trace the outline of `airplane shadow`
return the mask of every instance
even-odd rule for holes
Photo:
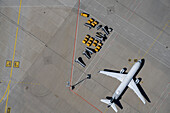
[[[121,109],[123,109],[123,107],[121,103],[120,104],[120,100],[115,100],[114,103]]]
[[[140,84],[137,84],[137,86],[139,90],[145,99],[150,103],[151,103],[151,101],[147,95],[144,90]]]

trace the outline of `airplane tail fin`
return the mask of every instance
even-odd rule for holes
[[[115,110],[115,112],[119,112],[118,111],[114,103],[111,103],[110,100],[106,99],[101,99],[100,101],[106,104],[108,104],[108,107],[113,107],[111,108]]]

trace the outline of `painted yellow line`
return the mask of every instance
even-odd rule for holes
[[[110,108],[106,108],[104,112],[102,113],[106,113],[109,109]]]
[[[8,86],[3,96],[0,101],[0,103],[1,103],[5,96],[8,90]]]
[[[5,92],[0,101],[0,103],[1,103],[5,96],[8,90],[8,87],[7,87]]]
[[[6,113],[8,101],[9,92],[10,88],[10,84],[8,84],[8,90],[6,102],[5,111],[4,113]]]
[[[40,83],[27,82],[21,82],[11,81],[11,85],[12,83],[23,84],[36,85],[40,85]],[[0,82],[3,83],[8,83],[10,81],[5,81],[1,80]],[[1,101],[0,100],[0,102],[1,102]]]
[[[168,26],[168,22],[167,25],[166,23],[162,30],[155,39],[149,48],[145,53],[143,57],[142,56],[142,60],[153,46],[154,44],[163,32],[163,30]]]
[[[8,91],[6,102],[5,111],[4,113],[6,113],[8,101],[9,94],[10,88],[11,79],[13,70],[14,59],[15,55],[16,47],[18,32],[18,27],[17,27],[15,41],[14,48],[12,61],[12,65],[10,74],[10,78],[7,89]],[[20,2],[19,11],[17,24],[19,25],[20,16],[21,8],[22,0],[20,0]]]

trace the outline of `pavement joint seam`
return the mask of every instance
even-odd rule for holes
[[[123,18],[117,14],[115,14],[117,13],[113,14],[117,16],[126,22],[127,23],[134,27],[140,31],[147,36],[154,40],[155,39],[151,36],[147,34],[143,31],[128,21],[127,19]],[[98,2],[99,1],[93,0],[95,1],[104,8],[107,9],[105,6]],[[161,43],[162,42],[157,41],[155,42],[157,42],[163,46],[166,46]],[[163,29],[159,28],[160,31]],[[128,7],[127,9],[131,11]],[[165,32],[164,30],[163,32]],[[136,14],[136,13],[135,12],[135,14]],[[157,28],[157,27],[156,26],[156,28]]]
[[[87,103],[97,110],[102,113],[102,111],[101,111],[89,102],[81,96],[72,90],[71,87],[72,83],[71,85],[72,82],[73,72],[74,67],[73,69],[74,64],[73,66],[74,63],[75,51],[76,44],[75,46],[76,42],[77,36],[77,30],[79,18],[79,10],[80,4],[80,0],[78,0],[78,10],[77,15],[76,28],[75,36],[74,43],[73,53],[72,62],[71,70],[70,83],[70,88],[69,86],[70,91],[77,95],[78,96]]]
[[[125,102],[126,103],[133,108],[131,105],[128,104],[127,102]],[[80,86],[85,82],[83,81],[82,84]],[[136,110],[139,112],[137,109],[134,108]],[[100,23],[105,24],[103,22]],[[82,76],[80,78],[81,79]],[[95,0],[97,2],[97,1]],[[119,33],[118,34],[119,35]],[[116,32],[117,33],[117,32]],[[91,61],[92,62],[92,61]],[[82,75],[83,75],[83,74]],[[76,91],[77,91],[77,90]]]
[[[141,18],[145,21],[157,28],[157,29],[161,31],[162,29],[157,26],[146,19],[141,16],[135,12],[133,13],[135,14]],[[132,13],[133,11],[129,8],[127,7],[123,4],[119,2],[117,3],[119,4],[125,8],[131,11]],[[170,35],[170,34],[169,34],[165,31],[162,31],[168,35],[169,35]],[[144,1],[145,0],[143,0],[143,1]],[[134,26],[134,25],[133,24],[133,26]],[[135,27],[136,27],[136,26],[135,25]],[[139,28],[138,27],[138,29],[139,29]],[[148,35],[148,34],[147,33],[147,35]],[[150,37],[151,37],[151,36],[150,35]]]
[[[128,41],[132,43],[132,42],[127,39]],[[156,59],[159,61],[161,60]],[[96,0],[94,1],[98,2]],[[146,52],[145,49],[144,51]],[[153,57],[152,54],[151,56]],[[162,63],[165,65],[163,62]],[[161,32],[163,32],[162,30]],[[164,29],[163,28],[163,30],[164,30]],[[150,37],[151,37],[151,36],[150,35]],[[126,38],[125,37],[125,39],[126,39]],[[158,40],[158,42],[159,42],[159,41]],[[136,46],[136,45],[135,44],[135,46]],[[166,66],[167,66],[167,65],[166,64]]]

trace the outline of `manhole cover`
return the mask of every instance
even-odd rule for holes
[[[107,7],[107,14],[109,15],[114,13],[115,11],[115,10],[114,6],[109,6],[111,7]]]

